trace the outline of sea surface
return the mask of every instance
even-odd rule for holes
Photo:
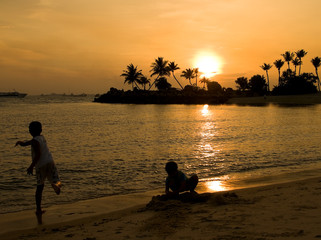
[[[44,135],[57,166],[63,186],[61,195],[57,197],[48,183],[45,187],[43,198],[43,207],[118,194],[125,194],[163,188],[166,175],[164,168],[167,161],[172,160],[178,162],[179,168],[189,175],[196,172],[202,182],[227,182],[232,179],[241,178],[273,177],[281,174],[313,169],[321,169],[321,105],[287,107],[273,105],[261,106],[213,105],[145,105],[123,104],[104,104],[92,102],[93,96],[82,97],[70,96],[28,96],[23,99],[0,99],[0,136],[1,140],[0,157],[0,213],[12,212],[35,208],[34,194],[36,183],[35,176],[26,175],[26,170],[31,161],[30,147],[14,147],[16,141],[32,139],[27,130],[29,122],[36,120],[42,122]]]

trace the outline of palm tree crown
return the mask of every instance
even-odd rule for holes
[[[137,84],[138,83],[140,82],[140,78],[142,75],[142,70],[137,70],[137,65],[136,68],[133,64],[129,64],[126,70],[123,70],[123,74],[120,75],[123,77],[125,77],[125,79],[124,83],[132,84],[132,89],[134,89],[134,84],[139,88]]]
[[[283,54],[281,54],[286,62],[288,63],[288,69],[290,69],[290,63],[292,60],[294,56],[294,53],[290,52],[291,51],[287,51]]]
[[[174,63],[176,62],[170,62],[168,65],[168,69],[171,73],[172,71],[172,74],[174,78],[181,88],[183,89],[182,85],[180,83],[177,79],[174,74],[174,71],[180,69],[177,64]]]
[[[198,83],[197,77],[198,79],[199,68],[193,68],[194,74],[194,75],[196,78],[196,87],[197,85],[197,81]]]
[[[300,76],[301,72],[302,58],[308,53],[303,49],[299,50],[296,52],[297,59],[298,58],[300,61],[299,70],[299,74]]]
[[[297,66],[301,66],[301,61],[297,56],[296,58],[292,60],[292,62],[295,67],[295,71],[294,72],[296,76],[296,72]]]
[[[272,67],[272,65],[264,63],[261,67],[262,69],[266,71],[268,83],[268,93],[270,91],[269,82],[268,69],[269,71]]]
[[[156,61],[152,63],[151,68],[152,68],[151,71],[152,72],[151,77],[155,75],[159,75],[157,77],[165,76],[169,76],[170,74],[170,72],[167,66],[168,62],[166,59],[165,61],[163,57],[158,57],[158,58],[154,60]]]
[[[190,85],[192,85],[191,80],[192,79],[195,77],[194,72],[194,70],[190,68],[187,69],[183,71],[182,72],[181,76],[184,77],[189,80]]]
[[[154,60],[156,61],[152,63],[150,72],[152,72],[151,77],[155,75],[157,75],[156,79],[154,81],[150,87],[149,89],[153,86],[156,80],[160,77],[164,76],[168,76],[170,75],[170,71],[167,65],[168,63],[169,62],[162,57],[158,57],[158,58]]]
[[[274,62],[275,67],[278,69],[279,79],[279,84],[280,86],[280,81],[281,75],[280,70],[283,66],[284,65],[284,61],[281,59],[277,60]]]
[[[209,82],[209,79],[204,76],[205,77],[201,78],[200,83],[203,83],[203,87],[205,90],[205,84]]]
[[[316,57],[311,60],[311,61],[313,65],[315,68],[317,78],[318,82],[318,89],[320,93],[320,81],[318,73],[318,69],[321,65],[321,58],[317,57]]]
[[[140,84],[142,84],[144,88],[145,91],[146,89],[146,85],[149,84],[150,84],[150,78],[149,80],[146,76],[142,75],[140,78]]]

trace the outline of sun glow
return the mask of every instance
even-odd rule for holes
[[[228,189],[224,186],[224,185],[222,181],[218,181],[218,180],[216,181],[211,181],[206,183],[206,185],[209,191],[224,191]]]
[[[200,76],[201,78],[206,77],[206,78],[210,78],[219,73],[220,72],[221,62],[218,57],[213,56],[215,55],[208,54],[204,54],[202,53],[197,56],[195,60],[195,65],[198,69],[201,75]]]
[[[208,116],[209,114],[208,106],[209,105],[205,104],[202,109],[201,111],[203,116]]]

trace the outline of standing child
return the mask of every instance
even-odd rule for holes
[[[180,192],[188,191],[192,192],[196,192],[194,191],[198,183],[198,176],[195,174],[188,178],[186,176],[183,172],[179,171],[176,162],[171,161],[166,164],[165,169],[168,175],[166,179],[166,183],[165,190],[166,195],[170,197],[174,197],[178,196]]]
[[[36,170],[37,186],[35,197],[37,210],[36,209],[36,214],[39,224],[43,223],[42,222],[42,215],[45,211],[42,210],[41,206],[42,194],[44,187],[44,182],[47,177],[57,195],[61,194],[60,193],[61,184],[59,178],[57,169],[54,162],[51,154],[48,148],[45,138],[41,135],[42,129],[41,123],[37,121],[34,121],[29,124],[29,132],[33,138],[28,141],[17,141],[15,146],[19,145],[22,146],[31,146],[32,158],[32,162],[27,171],[28,175],[33,175],[34,166]]]

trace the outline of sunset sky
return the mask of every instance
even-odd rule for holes
[[[0,91],[12,91],[13,89],[30,94],[53,93],[105,93],[111,87],[130,89],[130,85],[124,85],[124,80],[120,75],[130,62],[142,70],[145,75],[150,75],[150,66],[156,57],[163,57],[167,60],[176,62],[181,69],[176,73],[177,78],[183,69],[196,67],[201,56],[213,57],[219,64],[216,75],[211,79],[217,81],[224,87],[235,87],[235,80],[240,76],[250,77],[255,74],[266,74],[260,67],[264,63],[271,63],[282,58],[281,54],[287,51],[307,50],[308,54],[303,58],[302,72],[315,72],[310,60],[317,56],[321,57],[321,0],[313,0],[175,0],[152,1],[148,0],[31,0],[0,0]],[[270,71],[272,87],[277,81],[277,69],[273,67]],[[179,87],[171,77],[168,81],[175,87]],[[180,78],[183,85],[188,84],[187,80]]]

